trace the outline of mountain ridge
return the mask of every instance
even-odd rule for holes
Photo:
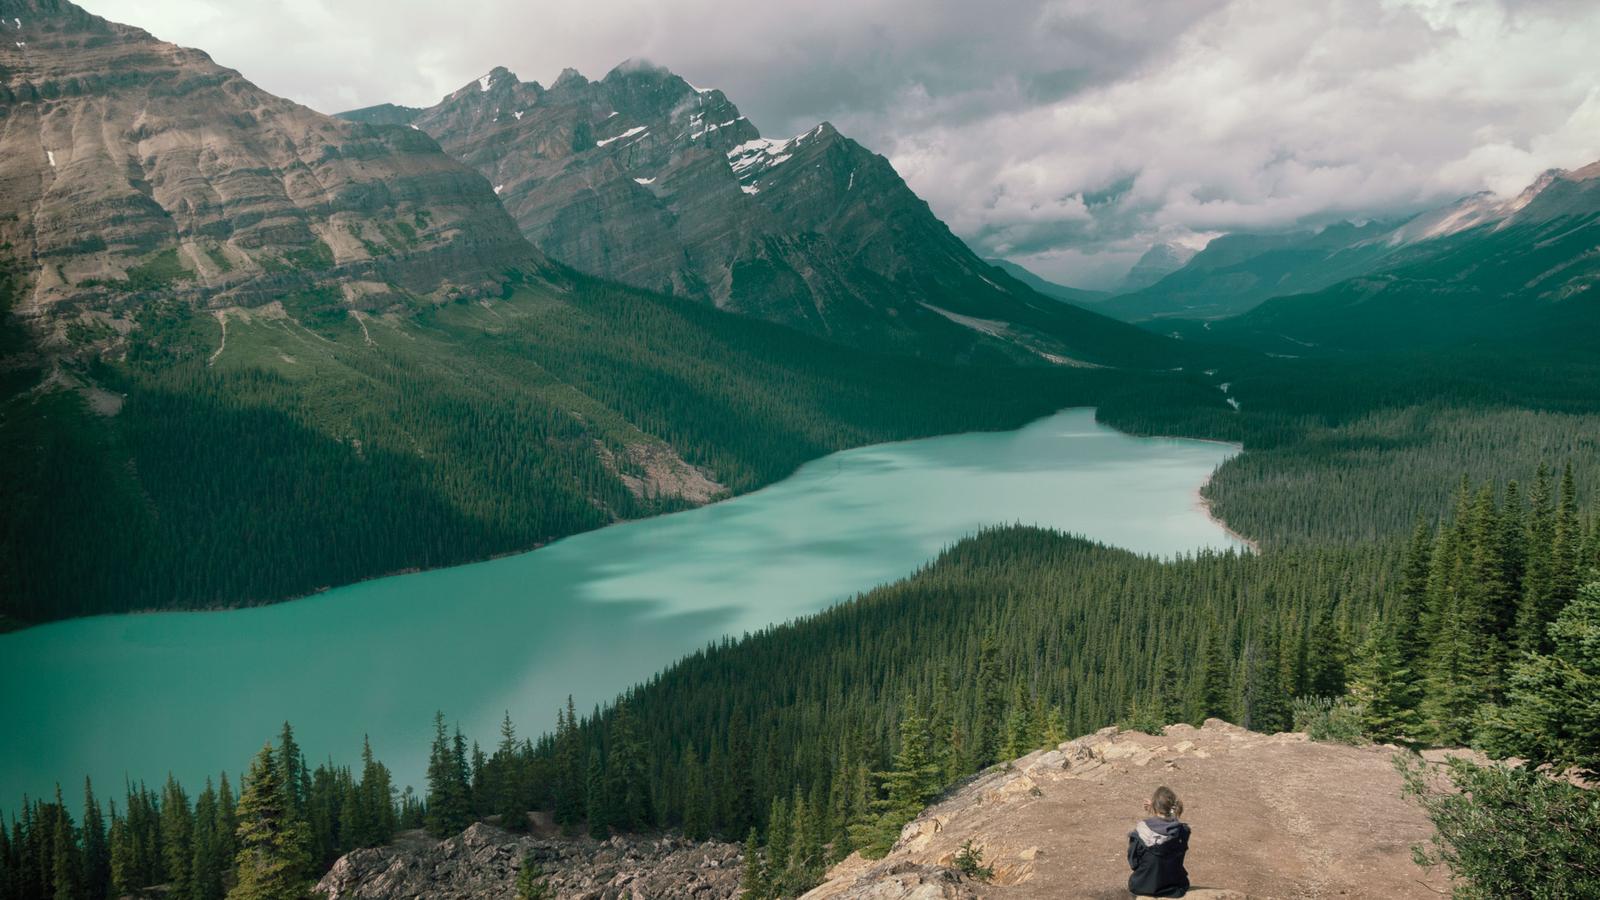
[[[0,222],[0,241],[30,266],[28,289],[12,311],[34,325],[42,344],[68,346],[67,330],[125,334],[139,311],[153,299],[252,306],[286,294],[324,292],[327,305],[366,310],[500,293],[509,269],[537,270],[544,259],[523,240],[480,176],[450,159],[425,134],[345,122],[271,95],[202,52],[161,41],[142,29],[105,20],[63,0],[11,2],[14,38],[0,43],[0,118],[0,201],[16,214]]]
[[[397,120],[436,137],[445,150],[487,176],[527,237],[551,257],[586,273],[768,319],[855,346],[967,360],[1002,357],[1041,364],[1082,363],[1165,367],[1185,349],[1151,340],[1099,315],[1064,306],[983,262],[943,224],[883,158],[838,132],[827,121],[788,139],[766,139],[721,90],[697,88],[663,67],[634,60],[594,81],[569,68],[548,89],[499,66],[418,113],[386,105],[341,114],[357,120]]]

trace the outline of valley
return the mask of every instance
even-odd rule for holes
[[[308,900],[314,884],[341,896],[928,898],[1121,895],[1121,831],[1157,778],[1193,799],[1195,896],[1421,896],[1582,900],[1598,891],[1600,696],[1600,170],[1586,101],[1544,88],[1561,64],[1519,81],[1490,66],[1452,83],[1384,70],[1382,49],[1480,38],[1505,24],[1383,3],[1383,22],[1302,29],[1322,41],[1355,34],[1379,72],[1342,120],[1319,102],[1347,88],[1345,76],[1299,69],[1346,55],[1237,27],[1234,4],[1153,22],[1089,23],[1104,3],[951,21],[940,3],[903,22],[863,27],[877,65],[852,72],[829,14],[708,63],[757,13],[709,18],[689,41],[664,11],[621,40],[597,0],[592,47],[560,16],[503,8],[486,36],[480,0],[419,26],[322,7],[345,41],[332,53],[299,6],[267,22],[254,7],[162,0],[147,11],[159,30],[219,40],[218,58],[61,0],[0,0],[0,734],[0,900]],[[1275,51],[1238,68],[1297,102],[1218,87],[1210,56],[1241,32]],[[626,60],[593,80],[571,67],[543,83],[516,75],[597,60]],[[1183,89],[1133,87],[1184,59]],[[1050,36],[1050,72],[1029,56],[1033,33]],[[530,59],[547,37],[574,58]],[[636,55],[667,48],[673,69]]]
[[[1168,555],[1239,547],[1194,504],[1194,493],[1234,449],[1214,443],[1131,438],[1094,423],[1091,410],[1049,416],[1016,431],[961,435],[855,449],[809,462],[791,477],[756,492],[694,510],[604,528],[528,553],[477,564],[364,582],[285,604],[226,613],[101,616],[0,635],[0,728],[29,736],[0,750],[0,783],[9,797],[44,794],[62,770],[91,774],[97,783],[114,784],[124,775],[153,782],[168,772],[197,784],[217,760],[239,758],[284,720],[293,721],[311,758],[335,754],[369,737],[402,784],[422,785],[429,709],[446,709],[474,734],[489,734],[508,710],[519,723],[545,723],[570,695],[585,709],[604,702],[672,662],[730,635],[751,634],[821,609],[917,569],[950,544],[982,528],[1018,521],[1084,534],[1147,554]],[[278,665],[285,652],[302,661],[287,672]],[[324,702],[327,685],[339,685],[337,703]],[[937,490],[959,477],[960,492]]]

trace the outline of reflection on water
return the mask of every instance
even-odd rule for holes
[[[1011,432],[971,434],[862,448],[814,461],[780,484],[711,507],[602,529],[500,560],[366,582],[286,604],[230,612],[129,615],[70,621],[0,637],[0,807],[90,775],[113,790],[125,776],[157,782],[171,770],[189,784],[222,767],[235,771],[285,719],[293,721],[310,759],[352,760],[366,732],[401,784],[420,784],[433,710],[442,709],[473,735],[488,740],[506,709],[525,730],[548,729],[569,692],[584,711],[709,641],[808,613],[914,570],[950,543],[986,525],[1018,522],[1050,526],[1142,552],[1161,554],[1237,545],[1198,508],[1194,492],[1234,448],[1209,442],[1132,438],[1094,424],[1091,411],[1074,409]]]

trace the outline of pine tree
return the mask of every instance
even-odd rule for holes
[[[1308,691],[1311,696],[1334,697],[1342,695],[1345,690],[1345,665],[1346,655],[1343,637],[1335,621],[1335,609],[1330,603],[1323,607],[1310,633],[1309,639],[1308,680]]]
[[[193,887],[193,896],[199,900],[221,900],[225,893],[224,874],[229,861],[219,854],[217,793],[209,777],[203,789],[196,799],[193,818],[193,855],[190,868]]]
[[[494,807],[500,818],[501,827],[514,832],[526,830],[528,805],[521,777],[522,768],[518,760],[518,747],[514,726],[507,710],[501,724],[501,740],[491,761],[491,765],[495,775],[493,779]]]
[[[1496,756],[1520,756],[1534,765],[1549,763],[1559,771],[1572,766],[1591,778],[1600,775],[1600,581],[1585,585],[1549,626],[1552,654],[1530,654],[1512,668],[1507,698],[1503,706],[1489,706],[1482,712],[1479,739],[1483,747]]]
[[[304,770],[303,754],[294,737],[290,722],[284,721],[281,731],[277,759],[280,769],[279,778],[284,794],[284,804],[290,815],[303,820],[305,816],[306,793],[303,788],[306,778]]]
[[[650,787],[645,748],[637,733],[626,698],[619,700],[613,711],[607,771],[612,818],[610,823],[626,831],[637,831],[650,827],[654,820],[650,804]]]
[[[997,761],[1002,747],[1002,725],[1004,721],[1005,702],[998,660],[998,646],[992,633],[985,633],[980,643],[975,683],[977,687],[977,713],[973,745],[974,759],[967,767],[969,771],[983,768]]]
[[[368,830],[359,835],[360,841],[359,846],[372,847],[383,845],[391,841],[397,829],[394,791],[391,773],[387,767],[376,759],[371,749],[370,742],[364,735],[362,757],[363,765],[360,786],[362,821]]]
[[[685,747],[681,764],[685,774],[684,808],[683,813],[683,832],[691,841],[705,841],[711,834],[711,813],[710,796],[704,770],[693,747]]]
[[[224,771],[220,776],[214,831],[216,842],[215,856],[220,860],[225,888],[231,887],[234,880],[234,863],[238,850],[237,832],[238,828],[237,808],[234,795],[227,775]]]
[[[1549,651],[1546,626],[1555,616],[1556,581],[1553,554],[1556,541],[1556,527],[1549,472],[1541,463],[1530,498],[1530,507],[1526,518],[1524,575],[1516,623],[1516,647],[1522,653],[1544,653]]]
[[[1415,709],[1417,704],[1414,677],[1405,664],[1398,637],[1393,630],[1375,622],[1355,655],[1351,671],[1350,696],[1360,709],[1363,731],[1375,740],[1389,742],[1403,739],[1414,734],[1417,724]]]
[[[236,883],[228,893],[228,900],[305,900],[309,895],[303,873],[310,866],[305,851],[308,841],[306,825],[285,806],[287,791],[283,783],[284,770],[269,743],[259,752],[250,765],[237,806],[238,844]]]
[[[56,792],[56,801],[50,815],[54,819],[51,837],[50,861],[52,893],[53,900],[82,900],[83,891],[80,879],[82,868],[81,855],[72,821],[61,799],[59,785]]]
[[[171,886],[170,895],[176,900],[191,900],[195,896],[192,872],[194,851],[193,840],[193,823],[187,796],[174,777],[169,774],[163,793],[160,815],[160,829],[166,875]]]
[[[102,811],[94,795],[90,779],[86,777],[84,787],[84,815],[82,828],[83,860],[83,871],[81,879],[86,900],[103,900],[108,896],[111,885],[111,868],[110,851]],[[4,820],[0,817],[0,835],[4,832]]]
[[[1013,759],[1027,754],[1037,747],[1038,742],[1031,701],[1027,696],[1022,680],[1018,679],[1013,684],[1012,696],[1007,709],[1007,719],[1006,738],[1003,757],[1007,759]]]
[[[1423,623],[1427,602],[1428,587],[1434,539],[1433,530],[1425,520],[1419,518],[1407,548],[1403,565],[1397,603],[1389,618],[1394,624],[1397,647],[1405,664],[1410,667],[1422,656],[1424,645]]]
[[[745,900],[767,900],[771,895],[764,850],[758,843],[758,832],[753,826],[749,831],[743,846],[743,870],[741,882],[741,897]]]
[[[587,770],[586,815],[590,836],[601,841],[609,837],[612,817],[610,792],[599,749],[592,749]]]
[[[1229,701],[1231,691],[1230,654],[1221,635],[1219,625],[1213,619],[1206,631],[1201,645],[1200,662],[1196,685],[1194,708],[1190,718],[1197,722],[1213,717],[1225,719],[1230,718]]]
[[[435,837],[447,837],[458,833],[470,824],[471,814],[464,745],[458,728],[453,745],[446,728],[443,713],[438,711],[435,718],[435,736],[431,749],[427,772],[428,790],[426,801],[426,828]]]

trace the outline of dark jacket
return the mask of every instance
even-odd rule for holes
[[[1183,897],[1189,887],[1189,877],[1183,865],[1190,835],[1190,827],[1179,821],[1156,817],[1144,820],[1129,833],[1128,860],[1132,872],[1128,885],[1129,891],[1135,895],[1161,897]]]

